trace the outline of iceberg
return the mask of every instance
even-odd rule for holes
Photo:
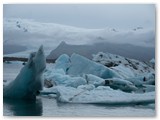
[[[126,92],[129,92],[137,90],[137,87],[131,82],[123,79],[117,78],[109,78],[111,79],[106,79],[104,83],[104,85],[109,86],[114,89],[119,89]]]
[[[87,82],[84,78],[80,77],[72,77],[68,75],[66,75],[62,72],[58,72],[62,70],[63,69],[58,69],[54,70],[54,73],[53,73],[46,78],[47,79],[51,81],[57,85],[61,85],[75,87],[76,88],[81,85],[87,84]]]
[[[97,63],[77,54],[72,54],[70,58],[69,56],[64,54],[59,57],[56,61],[55,65],[52,70],[48,70],[45,74],[47,79],[54,81],[56,85],[49,88],[45,88],[40,94],[47,96],[51,96],[56,99],[60,102],[75,103],[89,103],[100,104],[117,105],[148,104],[154,104],[155,100],[155,86],[151,84],[155,78],[154,72],[151,72],[148,74],[143,73],[141,76],[136,76],[135,72],[131,69],[122,64],[114,67],[109,68],[99,63]]]
[[[150,92],[155,91],[155,86],[153,85],[143,85],[143,92]]]
[[[95,55],[93,55],[93,61],[97,62],[106,66],[110,68],[111,68],[117,72],[125,78],[133,77],[142,75],[143,74],[153,73],[155,72],[154,67],[153,68],[151,64],[150,66],[147,62],[142,62],[138,60],[122,57],[122,56],[109,53],[106,53],[100,52]]]
[[[148,73],[148,74],[134,77],[127,78],[125,79],[131,82],[138,87],[140,87],[144,85],[144,84],[151,85],[155,85],[155,74],[153,73]]]
[[[43,80],[42,76],[44,69],[45,71],[46,65],[46,61],[43,49],[43,46],[41,46],[38,51],[38,52],[31,53],[28,61],[26,65],[22,68],[20,72],[16,78],[16,79],[9,83],[8,85],[4,86],[3,92],[3,96],[4,98],[21,99],[35,99],[37,91],[42,90],[43,88]]]
[[[87,84],[91,84],[95,86],[95,87],[103,85],[103,84],[105,80],[97,76],[90,74],[85,74],[82,76],[86,79],[87,83]]]
[[[149,62],[153,64],[154,66],[155,64],[155,59],[153,57]]]
[[[91,103],[100,104],[117,105],[121,105],[128,104],[126,105],[133,104],[147,104],[154,103],[155,101],[155,92],[150,92],[141,94],[135,93],[128,93],[117,90],[114,90],[109,87],[104,86],[100,86],[92,90],[83,89],[79,88],[77,89],[72,87],[68,87],[60,86],[57,89],[58,95],[58,99],[60,102],[77,103]]]
[[[63,69],[65,73],[66,73],[66,72],[69,68],[71,63],[70,62],[70,57],[66,54],[64,54],[60,56],[55,62],[55,69]]]
[[[133,83],[135,86],[140,87],[144,84],[144,76],[138,76],[136,77],[132,77],[125,80],[127,80]]]
[[[135,76],[135,75],[133,71],[129,68],[126,67],[126,66],[119,64],[121,65],[115,66],[117,67],[112,67],[113,70],[117,72],[124,78],[136,77]]]
[[[122,77],[116,72],[111,69],[106,67],[103,65],[90,60],[80,55],[76,54],[72,54],[72,56],[70,58],[71,64],[67,72],[67,74],[75,76],[82,76],[84,74],[92,74],[97,76],[101,78],[108,79],[106,78],[111,78],[115,77],[120,78]]]

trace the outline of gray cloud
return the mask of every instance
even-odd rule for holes
[[[126,29],[131,29],[138,26],[141,26],[145,28],[155,28],[155,5],[151,4],[5,4],[4,7],[4,17],[7,18],[17,18],[34,19],[37,21],[46,22],[50,22],[74,26],[88,28],[99,28],[110,27]]]

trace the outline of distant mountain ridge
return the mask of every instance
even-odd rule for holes
[[[57,48],[51,51],[47,58],[52,59],[54,59],[58,58],[61,54],[68,54],[69,56],[75,53],[79,54],[88,58],[90,59],[94,58],[92,56],[93,54],[97,54],[99,52],[108,52],[113,54],[117,54],[126,57],[143,61],[148,61],[153,58],[155,57],[155,51],[154,47],[144,47],[136,46],[128,44],[116,44],[107,42],[103,43],[96,43],[92,45],[72,45],[68,44],[63,41],[64,42],[61,42]]]

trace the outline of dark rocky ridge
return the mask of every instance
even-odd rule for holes
[[[73,53],[76,53],[86,57],[90,59],[92,59],[92,54],[97,54],[99,52],[108,52],[113,54],[117,54],[126,57],[143,61],[148,61],[153,58],[155,57],[155,48],[153,47],[146,47],[136,46],[128,44],[116,44],[107,42],[103,43],[98,43],[91,45],[74,45],[66,44],[65,42],[61,42],[61,43],[56,49],[52,50],[50,54],[49,54],[47,58],[51,59],[55,59],[59,57],[62,54],[68,54],[69,56]]]

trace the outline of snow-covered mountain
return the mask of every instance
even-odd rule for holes
[[[155,36],[155,31],[153,30],[147,29],[140,27],[135,27],[134,29],[130,30],[120,30],[113,28],[94,29],[90,29],[80,28],[62,25],[51,23],[46,23],[38,22],[33,20],[21,19],[4,19],[3,23],[4,33],[4,41],[5,49],[4,54],[6,54],[7,48],[10,49],[8,46],[9,45],[24,47],[27,47],[27,49],[23,49],[19,50],[19,53],[13,54],[18,56],[25,55],[30,51],[36,50],[43,43],[46,54],[49,54],[51,50],[55,49],[62,41],[64,41],[68,44],[75,45],[86,45],[90,44],[91,45],[95,43],[102,43],[107,42],[122,45],[127,44],[137,46],[142,46],[148,48],[152,47],[154,50]]]

